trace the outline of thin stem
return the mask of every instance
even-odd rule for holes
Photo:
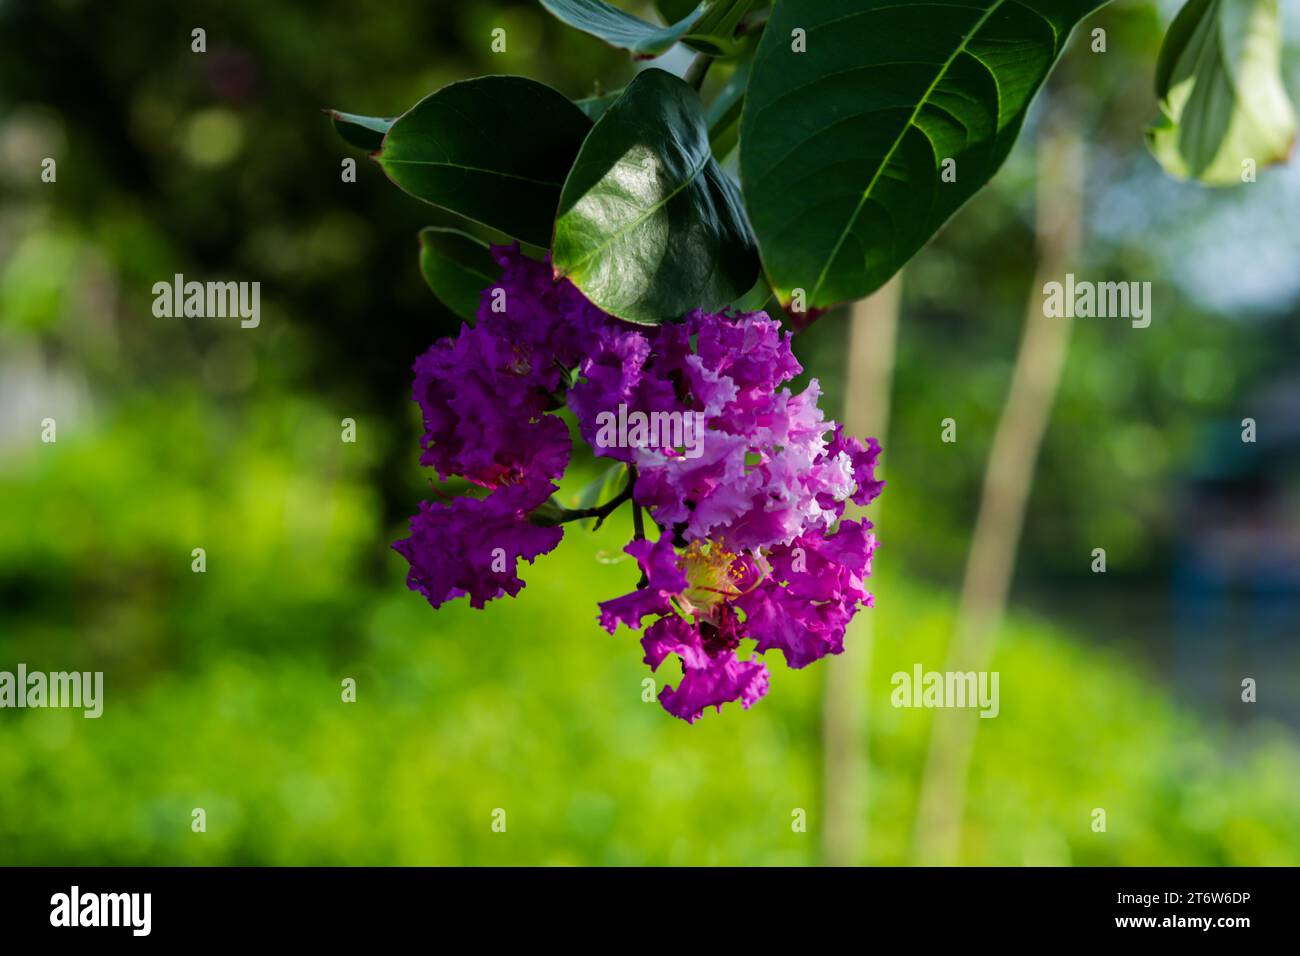
[[[634,501],[633,510],[634,538],[638,540],[645,538],[642,506]],[[628,489],[629,493],[637,481],[637,470],[634,464],[629,463],[627,466],[628,482]]]
[[[602,504],[594,507],[575,509],[560,509],[559,513],[546,523],[550,524],[561,524],[587,518],[597,518],[596,528],[599,528],[603,521],[621,505],[632,498],[632,483],[630,480],[628,484],[617,496]]]
[[[634,540],[641,540],[645,538],[642,506],[634,501],[633,508]],[[643,568],[638,584],[638,588],[645,588],[648,584],[648,575]]]
[[[683,79],[697,91],[701,90],[706,76],[714,58],[703,52],[696,54],[684,75]]]

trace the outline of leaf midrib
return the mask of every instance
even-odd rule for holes
[[[928,99],[961,53],[966,51],[967,45],[995,12],[1002,7],[1007,0],[996,0],[993,4],[984,12],[941,66],[931,83],[921,96],[908,119],[902,126],[899,133],[881,161],[826,260],[809,297],[809,302],[815,302],[829,271],[845,241],[880,178]]]
[[[681,183],[661,199],[657,201],[624,226],[610,234],[606,240],[572,263],[572,267],[564,271],[565,276],[574,274],[594,256],[600,253],[661,208],[698,179],[712,157],[707,148],[702,151],[699,163]],[[582,198],[589,196],[600,185],[599,181],[592,189],[586,191]],[[577,209],[578,200],[571,209]]]
[[[542,180],[505,171],[456,163],[424,160],[383,158],[380,162],[385,165],[406,165],[450,168],[513,179],[544,186],[562,188],[563,182]]]

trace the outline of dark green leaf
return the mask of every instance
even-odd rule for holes
[[[594,36],[617,48],[625,49],[644,57],[652,57],[663,53],[677,43],[691,28],[704,12],[704,5],[695,8],[682,19],[666,27],[657,26],[625,12],[601,0],[541,0],[542,5],[552,14],[570,26]]]
[[[673,320],[696,307],[716,309],[731,302],[750,289],[759,271],[756,252],[737,189],[711,156],[699,95],[680,79],[653,68],[639,74],[593,128],[565,184],[560,204],[553,247],[553,264],[602,309],[627,320],[651,324]]]
[[[1171,175],[1220,186],[1243,181],[1243,163],[1250,159],[1256,167],[1286,160],[1296,135],[1296,117],[1280,78],[1281,35],[1277,0],[1190,0],[1173,21],[1162,46],[1155,79],[1162,115],[1147,131],[1147,142],[1154,156]]]
[[[598,120],[604,113],[622,94],[624,90],[620,89],[611,92],[596,94],[574,102],[593,123]]]
[[[452,84],[426,97],[394,122],[376,158],[390,179],[411,195],[527,242],[542,246],[548,245],[560,190],[591,123],[581,110],[557,91],[530,79],[508,76],[489,76]]]
[[[773,295],[772,290],[765,277],[760,274],[754,286],[744,295],[731,304],[732,310],[740,312],[753,312],[765,310]]]
[[[700,5],[699,0],[656,0],[655,6],[666,22],[675,23],[685,18]]]
[[[435,227],[428,227],[420,231],[420,270],[430,288],[438,299],[459,316],[470,321],[476,317],[481,291],[496,282],[500,274],[500,269],[492,257],[487,244],[468,234],[454,229]]]
[[[395,121],[391,118],[373,117],[347,113],[331,109],[325,111],[339,135],[347,142],[359,148],[372,152],[380,148],[384,136]]]
[[[770,281],[784,303],[796,288],[804,290],[811,310],[865,296],[886,282],[1002,164],[1019,132],[1029,103],[1054,64],[1076,22],[1099,4],[1099,0],[947,0],[943,3],[890,0],[778,0],[756,53],[742,119],[740,165],[746,201]],[[955,182],[943,182],[944,160],[954,160]],[[806,40],[806,52],[795,52],[797,35]]]

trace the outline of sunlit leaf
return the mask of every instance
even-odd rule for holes
[[[862,297],[884,284],[1003,163],[1019,132],[1032,97],[1048,75],[1077,20],[1099,5],[1098,0],[949,0],[943,3],[890,0],[778,0],[756,52],[742,119],[740,165],[745,198],[770,282],[784,303],[802,288],[811,310]],[[944,181],[945,160],[953,175]]]
[[[1154,156],[1171,175],[1219,186],[1243,181],[1244,166],[1255,168],[1287,160],[1296,135],[1296,116],[1281,80],[1280,58],[1281,38],[1277,0],[1190,0],[1173,21],[1161,50],[1156,80],[1162,115],[1147,131],[1147,142]]]
[[[653,68],[638,74],[617,102],[606,111],[584,143],[562,192],[553,247],[553,265],[602,309],[627,320],[651,324],[673,320],[695,308],[720,308],[750,290],[759,272],[757,256],[737,188],[712,158],[699,95],[679,78]]]

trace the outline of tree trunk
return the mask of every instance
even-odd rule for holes
[[[1034,469],[1059,382],[1072,319],[1044,315],[1043,283],[1059,279],[1075,259],[1080,241],[1082,174],[1082,147],[1077,134],[1063,126],[1045,127],[1038,142],[1037,222],[1038,269],[1028,301],[1025,325],[1009,390],[992,443],[962,589],[958,615],[946,666],[949,671],[986,671],[990,667],[1005,608]],[[934,711],[929,750],[920,789],[913,845],[916,863],[950,866],[958,861],[967,780],[980,714],[972,709],[941,709]]]
[[[823,710],[824,800],[823,827],[823,859],[828,865],[839,866],[864,863],[867,829],[868,744],[866,699],[871,665],[873,632],[872,611],[861,611],[849,625],[843,655],[828,662]],[[875,294],[853,305],[850,322],[846,393],[843,421],[847,433],[863,439],[870,435],[886,442],[902,276],[896,276]],[[864,509],[850,504],[845,517],[860,518],[865,514],[878,521],[879,501]]]

